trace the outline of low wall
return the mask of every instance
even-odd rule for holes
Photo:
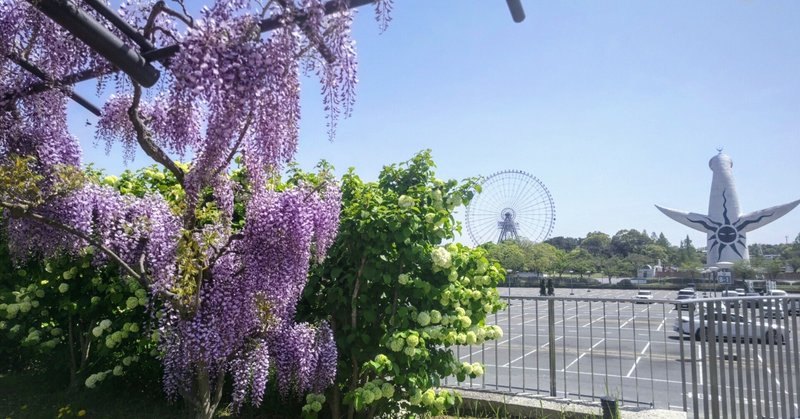
[[[551,418],[555,419],[570,418],[602,418],[603,414],[599,403],[593,403],[530,395],[511,395],[497,392],[468,390],[457,388],[463,399],[463,403],[457,414],[461,416],[469,415],[480,417]],[[684,419],[688,417],[685,412],[659,409],[635,408],[620,406],[620,415],[621,419]]]

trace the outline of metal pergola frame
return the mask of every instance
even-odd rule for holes
[[[142,34],[132,27],[100,0],[84,0],[94,11],[108,21],[138,47],[138,51],[109,30],[71,0],[28,0],[32,5],[106,59],[110,65],[85,70],[65,76],[56,80],[34,64],[15,54],[8,54],[6,57],[41,80],[21,91],[6,97],[3,99],[16,99],[44,92],[55,88],[63,91],[74,101],[94,114],[100,117],[100,110],[89,101],[73,91],[70,87],[77,83],[121,71],[143,86],[151,87],[159,80],[160,71],[152,65],[156,62],[164,63],[180,51],[180,44],[174,44],[158,49]],[[339,0],[332,0],[325,3],[324,12],[327,15],[372,3],[376,0],[350,0],[344,8]],[[271,31],[282,26],[283,16],[274,16],[260,21],[260,33]],[[514,22],[521,22],[525,16],[520,0],[506,0]],[[312,39],[323,58],[331,62],[333,58],[328,49],[319,39]],[[309,17],[305,14],[299,11],[294,17],[293,22],[306,32],[305,23]],[[287,0],[281,0],[288,9],[292,4]]]

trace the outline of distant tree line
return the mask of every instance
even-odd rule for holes
[[[740,262],[735,264],[733,268],[735,278],[740,279],[754,279],[759,278],[770,279],[774,279],[783,272],[796,272],[800,271],[800,233],[795,238],[793,242],[782,244],[752,244],[748,246],[750,257],[750,263],[746,263]]]
[[[506,269],[518,272],[530,272],[562,276],[566,274],[580,276],[601,273],[606,277],[635,276],[639,266],[656,264],[660,260],[663,267],[675,268],[691,277],[699,276],[705,261],[705,254],[696,248],[688,236],[677,245],[672,245],[663,234],[649,233],[633,229],[619,230],[613,237],[603,232],[590,232],[584,238],[562,237],[553,237],[540,244],[525,240],[517,241],[510,240],[499,244],[487,243],[481,246]],[[755,244],[749,246],[751,263],[739,263],[733,268],[736,279],[753,279],[760,273],[769,278],[773,278],[788,266],[794,271],[800,270],[800,233],[792,244],[767,245]]]

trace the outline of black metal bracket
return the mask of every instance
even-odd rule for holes
[[[82,10],[70,0],[29,0],[35,7],[97,52],[144,87],[151,87],[156,83],[160,75],[159,71],[151,65],[136,51]],[[110,9],[110,13],[116,16]]]
[[[13,53],[9,53],[6,57],[27,71],[44,81],[53,84],[51,77],[38,67],[21,57]],[[86,99],[72,90],[73,88],[62,85],[60,86],[55,86],[64,92],[70,98],[97,116],[101,116],[101,113],[99,109]]]
[[[514,22],[518,23],[522,22],[525,18],[525,13],[521,4],[521,0],[506,0],[510,13],[511,11],[512,18]]]

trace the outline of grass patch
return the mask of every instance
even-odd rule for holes
[[[2,374],[0,378],[0,418],[73,418],[77,417],[94,418],[134,419],[143,418],[187,418],[191,416],[188,409],[184,407],[181,401],[171,404],[167,403],[160,388],[139,388],[111,383],[94,390],[84,388],[74,393],[69,393],[66,389],[66,383],[47,375],[36,375]]]

